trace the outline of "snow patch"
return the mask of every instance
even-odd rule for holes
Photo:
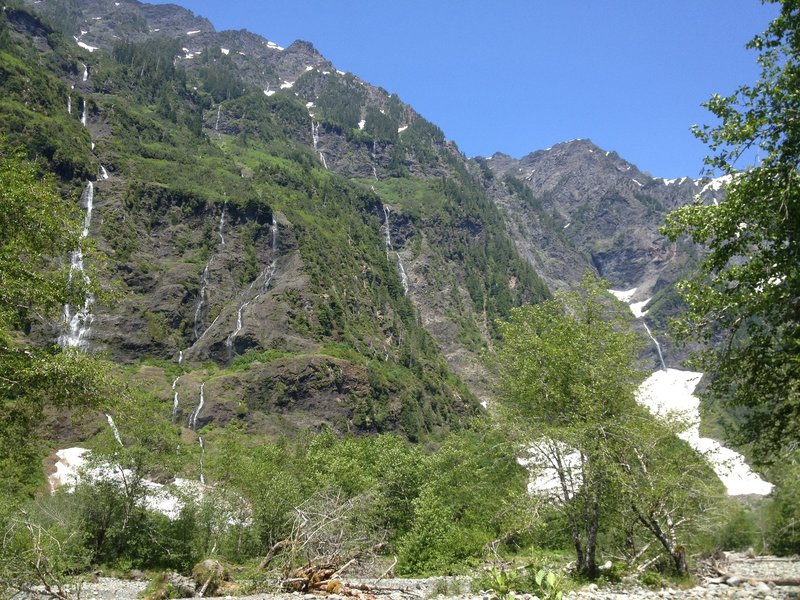
[[[629,308],[636,318],[640,318],[646,315],[648,311],[642,309],[653,299],[651,298],[647,298],[646,300],[639,302],[629,304]]]
[[[221,53],[224,55],[229,55],[230,51],[229,49],[225,48],[220,48]]]
[[[267,47],[280,51],[284,51],[284,48],[275,43],[271,41],[267,41]]]
[[[404,126],[399,127],[397,131],[398,133],[398,134],[403,132],[404,131],[408,129],[408,125],[404,125]]]
[[[305,67],[305,71],[308,72],[313,70],[314,68],[313,66],[309,65]]]
[[[76,38],[75,37],[78,46],[90,52],[90,53],[95,51],[99,49],[99,47],[96,47],[92,46],[80,41]]]
[[[280,89],[291,89],[293,86],[295,82],[284,81],[284,82],[280,84]]]
[[[628,290],[606,290],[614,296],[619,300],[625,303],[629,302],[637,290],[638,288],[635,287]]]
[[[199,34],[197,33],[201,33],[201,30],[194,30],[186,32],[186,35],[190,35],[188,36]]]
[[[568,224],[564,225],[563,229],[566,229],[570,227],[571,223],[566,223]]]
[[[365,127],[366,122],[363,118],[362,120],[360,120],[358,124],[359,130],[363,130]]]
[[[725,447],[715,440],[701,437],[699,431],[699,400],[694,394],[695,389],[704,373],[669,369],[656,371],[640,386],[637,395],[637,400],[654,414],[663,418],[673,416],[688,422],[688,428],[678,436],[707,458],[710,465],[722,482],[730,496],[747,495],[766,495],[770,493],[773,486],[751,470],[741,454]]]
[[[733,179],[732,175],[725,175],[713,179],[704,185],[704,187],[700,190],[699,194],[703,194],[705,192],[710,190],[714,191],[718,191],[724,186],[728,185]]]
[[[640,187],[643,187],[643,184],[637,180],[636,179],[632,179],[632,181]]]

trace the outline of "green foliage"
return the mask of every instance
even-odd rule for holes
[[[766,543],[769,551],[783,555],[788,555],[800,553],[800,466],[795,459],[774,472],[775,490],[766,507],[767,530],[766,535]]]
[[[86,569],[89,565],[89,555],[83,545],[82,532],[71,511],[65,510],[64,495],[51,498],[44,498],[34,504],[28,504],[25,510],[13,509],[9,511],[5,504],[0,504],[0,593],[4,597],[13,597],[16,593],[33,591],[34,586],[40,586],[55,597],[65,597],[66,582],[69,575]]]
[[[399,559],[397,572],[409,575],[456,572],[470,561],[482,555],[486,545],[515,527],[520,513],[525,510],[525,472],[516,462],[513,446],[502,441],[494,433],[466,431],[449,437],[440,449],[425,461],[424,470],[430,475],[421,486],[419,495],[414,502],[414,518],[411,528],[398,543]]]
[[[708,249],[697,275],[682,284],[681,291],[690,309],[678,324],[678,334],[710,343],[722,332],[725,337],[715,348],[700,356],[701,365],[714,373],[710,392],[722,399],[739,420],[736,439],[741,443],[750,443],[757,458],[767,462],[800,440],[800,421],[796,417],[800,399],[800,327],[796,300],[800,295],[799,245],[800,235],[800,199],[797,166],[800,156],[800,127],[794,116],[800,107],[796,93],[800,71],[798,60],[800,9],[795,2],[783,2],[780,13],[764,34],[754,37],[747,47],[758,51],[761,74],[756,84],[742,86],[730,96],[713,95],[706,105],[720,124],[694,129],[697,136],[708,145],[713,154],[706,159],[708,166],[731,176],[725,202],[709,206],[696,203],[669,214],[664,231],[672,240],[685,233]],[[763,159],[753,167],[739,164],[746,152],[756,147]]]

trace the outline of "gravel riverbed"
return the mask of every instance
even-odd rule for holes
[[[800,600],[800,586],[779,586],[757,581],[757,579],[783,579],[800,577],[800,558],[750,557],[742,554],[728,553],[726,571],[731,575],[725,582],[723,577],[698,577],[698,585],[687,589],[670,588],[652,589],[625,583],[599,587],[593,583],[564,595],[564,600],[778,600]],[[266,593],[244,596],[221,596],[217,597],[244,600],[317,600],[324,597],[330,600],[347,600],[355,597],[365,600],[417,600],[430,598],[444,588],[451,594],[443,597],[464,600],[492,600],[490,592],[476,593],[471,591],[469,578],[430,578],[425,579],[387,579],[380,582],[380,588],[359,592],[355,596],[331,594],[327,596],[297,593]],[[80,598],[86,600],[136,600],[146,587],[148,582],[100,577],[96,581],[84,583],[80,591]],[[362,584],[369,588],[370,580],[344,582],[350,587],[355,588]],[[32,600],[41,596],[18,594],[13,600]],[[536,600],[535,595],[517,594],[516,600]]]

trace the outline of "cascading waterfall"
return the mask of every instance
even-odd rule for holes
[[[206,303],[206,295],[207,287],[209,282],[208,275],[210,260],[208,261],[205,266],[201,276],[201,286],[199,292],[199,298],[194,317],[194,328],[195,340],[199,340],[204,332],[201,331],[202,323],[202,315],[203,309]]]
[[[72,108],[71,95],[68,94],[67,101],[67,108],[68,114],[71,114],[72,112]]]
[[[263,281],[260,290],[255,296],[241,304],[237,312],[237,319],[235,329],[226,340],[226,346],[229,358],[231,358],[234,338],[239,334],[243,327],[243,315],[246,308],[268,290],[277,268],[277,254],[278,232],[277,223],[273,217],[270,229],[271,231],[271,238],[272,261],[253,281],[248,289],[248,293],[253,289],[259,280]]]
[[[83,98],[82,103],[81,122],[82,126],[86,127],[87,123],[87,115],[86,100],[84,99]]]
[[[319,139],[319,123],[312,120],[312,141],[314,150],[318,152],[319,156],[324,168],[327,170],[328,168],[326,160],[324,154],[318,149]]]
[[[88,70],[88,66],[85,64],[83,64],[83,70],[82,81],[85,82],[88,80],[89,73]]]
[[[83,307],[73,313],[71,305],[65,304],[63,312],[67,330],[58,340],[59,344],[65,347],[84,347],[85,339],[89,331],[89,325],[91,321],[90,309],[95,299],[91,293],[87,293]],[[86,206],[86,211],[84,219],[84,225],[79,238],[79,247],[70,253],[70,262],[69,281],[71,282],[76,273],[80,273],[86,285],[90,285],[90,279],[85,273],[81,245],[82,241],[89,235],[89,229],[91,224],[93,205],[94,187],[92,182],[88,182],[81,199]]]
[[[194,431],[196,430],[197,418],[202,409],[204,405],[204,383],[202,383],[200,387],[199,403],[195,410],[190,417],[189,422],[189,427]]]
[[[651,332],[643,318],[642,322],[647,333],[650,338],[654,343],[656,347],[661,364],[662,370],[667,370],[663,356],[662,351],[660,344]]]
[[[173,380],[172,387],[173,392],[174,392],[172,409],[172,413],[173,420],[176,415],[179,407],[179,394],[177,389],[177,385],[180,379],[180,375]]]
[[[109,177],[108,173],[104,166],[100,164],[100,174],[102,179],[107,180]]]
[[[225,239],[223,233],[223,228],[225,223],[226,211],[226,206],[227,205],[223,204],[222,212],[221,212],[218,230],[218,234],[221,241],[221,245],[225,246]]]
[[[385,204],[383,207],[385,217],[384,226],[384,235],[387,255],[387,259],[391,261],[391,253],[394,252],[397,262],[398,273],[399,273],[401,279],[401,283],[404,291],[404,295],[407,295],[409,290],[409,281],[402,262],[399,252],[394,251],[391,240],[389,217],[389,209]]]
[[[190,417],[189,424],[190,428],[194,431],[196,431],[197,421],[198,416],[204,405],[204,383],[202,383],[200,387],[200,395],[199,402],[197,407]],[[200,475],[199,479],[202,484],[205,484],[204,473],[203,475],[204,465],[204,442],[202,436],[198,436],[198,440],[201,451],[199,464],[200,470]]]
[[[183,360],[183,350],[179,350],[178,360],[178,364],[181,364]]]
[[[221,115],[221,105],[219,105],[218,108],[215,125],[215,131],[218,131]]]
[[[107,413],[105,414],[108,423],[111,429],[115,439],[120,446],[124,447],[119,431],[111,415]]]

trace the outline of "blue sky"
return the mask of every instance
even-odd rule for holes
[[[729,94],[740,84],[753,82],[758,73],[754,52],[743,49],[745,43],[777,14],[777,5],[763,5],[757,0],[404,0],[348,0],[344,2],[313,0],[274,0],[262,1],[176,0],[197,14],[208,17],[218,30],[246,28],[286,47],[296,38],[310,41],[338,67],[395,93],[435,124],[469,156],[488,156],[498,150],[516,157],[574,138],[590,138],[602,149],[615,151],[644,170],[658,177],[698,176],[706,148],[689,133],[690,125],[711,122],[710,115],[700,105],[714,92]]]

